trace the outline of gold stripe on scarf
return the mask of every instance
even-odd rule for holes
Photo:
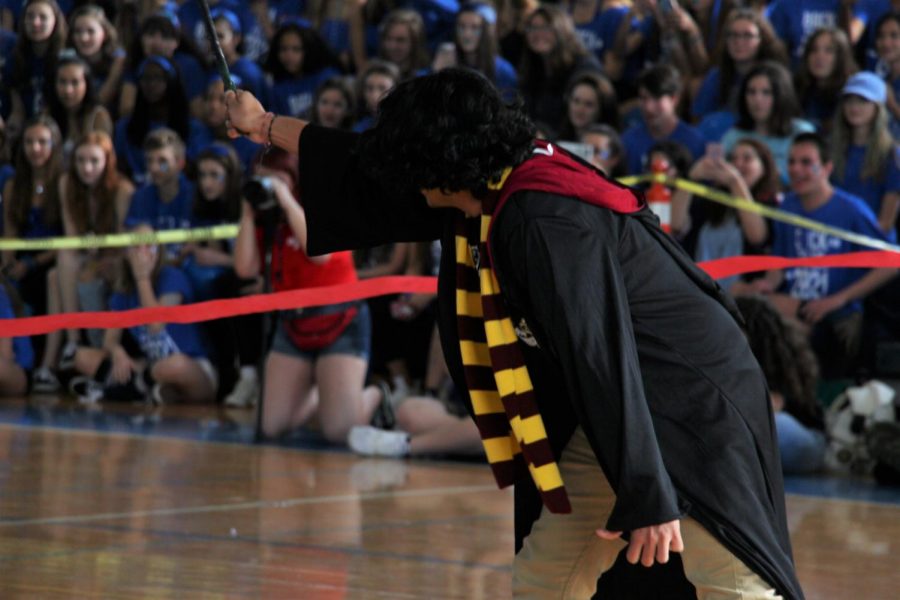
[[[464,221],[463,232],[470,226],[478,226],[477,250],[479,255],[477,279],[480,289],[466,289],[474,285],[476,264],[472,254],[475,240],[468,237],[477,233],[469,229],[469,236],[458,233],[455,239],[456,261],[458,266],[456,299],[460,333],[460,348],[474,414],[489,463],[499,484],[503,487],[515,481],[516,463],[523,460],[548,509],[554,512],[570,512],[570,506],[557,463],[552,459],[553,455],[542,418],[537,409],[532,383],[488,253],[488,236],[492,216],[484,213],[479,222]],[[464,333],[471,332],[472,318],[476,318],[483,324],[486,342],[466,339]],[[497,184],[489,186],[494,193],[498,192],[512,170],[507,168]],[[484,372],[485,367],[492,368],[494,389],[480,389],[491,384]],[[551,460],[542,464],[535,464],[535,458],[542,461]],[[485,320],[485,313],[494,317]]]

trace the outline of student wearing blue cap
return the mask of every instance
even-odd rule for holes
[[[834,184],[864,200],[877,217],[880,228],[887,233],[895,228],[900,197],[900,156],[888,126],[890,117],[886,106],[887,87],[884,81],[873,72],[860,72],[849,78],[842,91],[832,130],[831,141],[834,168],[831,179]]]

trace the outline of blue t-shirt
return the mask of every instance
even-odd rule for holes
[[[332,76],[340,74],[337,70],[330,66],[318,72],[298,78],[286,79],[275,82],[271,85],[272,111],[276,114],[298,117],[308,118],[312,105],[315,90],[323,81]]]
[[[590,22],[575,25],[576,31],[586,49],[594,54],[602,65],[605,52],[613,47],[616,34],[623,18],[629,11],[628,6],[618,6],[598,11]]]
[[[862,200],[838,188],[834,188],[834,193],[827,203],[810,212],[804,210],[798,196],[793,193],[787,194],[781,206],[781,210],[838,228],[894,243],[897,235],[892,231],[888,236],[880,230],[873,212]],[[807,229],[775,220],[773,224],[773,255],[792,258],[824,256],[871,249],[824,233]],[[791,296],[803,300],[822,299],[848,287],[865,275],[867,269],[835,268],[804,268],[786,269],[782,290]],[[854,301],[839,311],[839,315],[862,310],[862,301]]]
[[[818,29],[825,27],[837,27],[841,0],[775,0],[766,8],[766,16],[774,28],[777,35],[785,44],[795,63],[801,58],[803,47],[808,37]],[[855,5],[853,11],[854,17],[865,18],[864,13]]]
[[[34,364],[34,355],[31,343],[30,338],[26,336],[12,338],[12,343],[15,362],[23,369],[28,370],[32,369]],[[0,320],[7,319],[16,319],[15,315],[5,287],[0,284]]]
[[[706,140],[697,129],[681,121],[669,137],[660,139],[653,138],[642,120],[640,123],[629,128],[623,135],[622,140],[627,153],[627,166],[629,174],[641,174],[647,171],[647,160],[649,151],[656,143],[666,140],[672,140],[685,146],[691,153],[693,161],[705,153]]]
[[[737,120],[737,116],[732,112],[725,110],[721,110],[709,113],[705,116],[697,123],[696,128],[704,137],[708,142],[720,142],[727,131],[733,128]]]
[[[176,293],[181,295],[181,304],[190,303],[193,299],[193,293],[189,280],[182,271],[173,266],[166,265],[162,267],[153,288],[157,297]],[[175,343],[178,351],[191,357],[200,358],[206,357],[206,353],[203,347],[198,326],[192,323],[184,324],[170,323],[165,325],[166,331]],[[109,309],[115,311],[121,311],[141,308],[140,300],[136,291],[127,294],[120,292],[113,293],[109,299]],[[142,325],[128,328],[130,332],[145,353],[152,354],[148,349],[151,342],[146,325]]]
[[[129,228],[142,224],[148,224],[156,230],[165,230],[189,228],[192,224],[192,209],[195,192],[195,186],[184,174],[180,172],[178,193],[170,202],[164,202],[160,199],[158,187],[151,183],[146,184],[134,192],[125,221],[125,226]]]
[[[720,95],[721,73],[719,67],[712,67],[704,78],[691,106],[692,115],[698,119],[719,111],[737,112],[737,99],[741,81],[741,77],[735,77],[732,87],[725,97]]]
[[[496,55],[494,65],[495,70],[494,77],[494,83],[503,98],[509,100],[514,99],[518,89],[518,74],[514,67],[505,59],[502,56]]]
[[[270,90],[263,71],[256,63],[245,57],[241,57],[229,66],[229,70],[240,78],[242,83],[240,87],[249,91],[257,98],[264,107],[270,106]]]
[[[882,170],[883,180],[879,181],[873,178],[863,179],[861,176],[866,147],[857,145],[850,145],[847,154],[843,178],[839,178],[833,173],[831,178],[833,183],[849,193],[862,199],[876,216],[880,213],[883,196],[889,192],[900,192],[900,169],[897,164],[900,159],[898,153],[899,149],[895,147],[892,154],[887,160]]]
[[[156,231],[190,228],[193,224],[192,216],[195,193],[195,185],[181,172],[179,178],[179,188],[175,197],[169,202],[164,202],[160,199],[158,187],[151,183],[146,184],[134,192],[125,221],[125,226],[129,228],[142,224],[148,224]],[[167,244],[163,247],[167,258],[174,261],[179,258],[181,244]]]

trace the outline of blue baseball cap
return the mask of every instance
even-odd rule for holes
[[[877,103],[885,103],[887,99],[887,89],[884,80],[874,73],[866,71],[862,71],[851,76],[847,81],[842,91],[842,96],[851,95],[857,95],[869,101]]]

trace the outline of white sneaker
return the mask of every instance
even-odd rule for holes
[[[69,389],[77,398],[80,404],[89,406],[97,404],[104,396],[103,386],[89,377],[85,376],[79,376],[72,379],[69,384]]]
[[[402,457],[409,454],[409,434],[402,431],[388,431],[369,426],[354,426],[348,436],[348,445],[356,453],[369,456]]]
[[[59,391],[61,386],[59,381],[55,374],[47,367],[39,367],[32,373],[32,391],[36,393],[54,393]]]
[[[69,371],[74,369],[75,365],[75,356],[78,349],[78,345],[72,342],[67,342],[64,347],[59,362],[59,371]]]
[[[241,377],[229,395],[224,400],[225,406],[237,408],[243,408],[252,407],[256,405],[260,392],[257,378]]]

